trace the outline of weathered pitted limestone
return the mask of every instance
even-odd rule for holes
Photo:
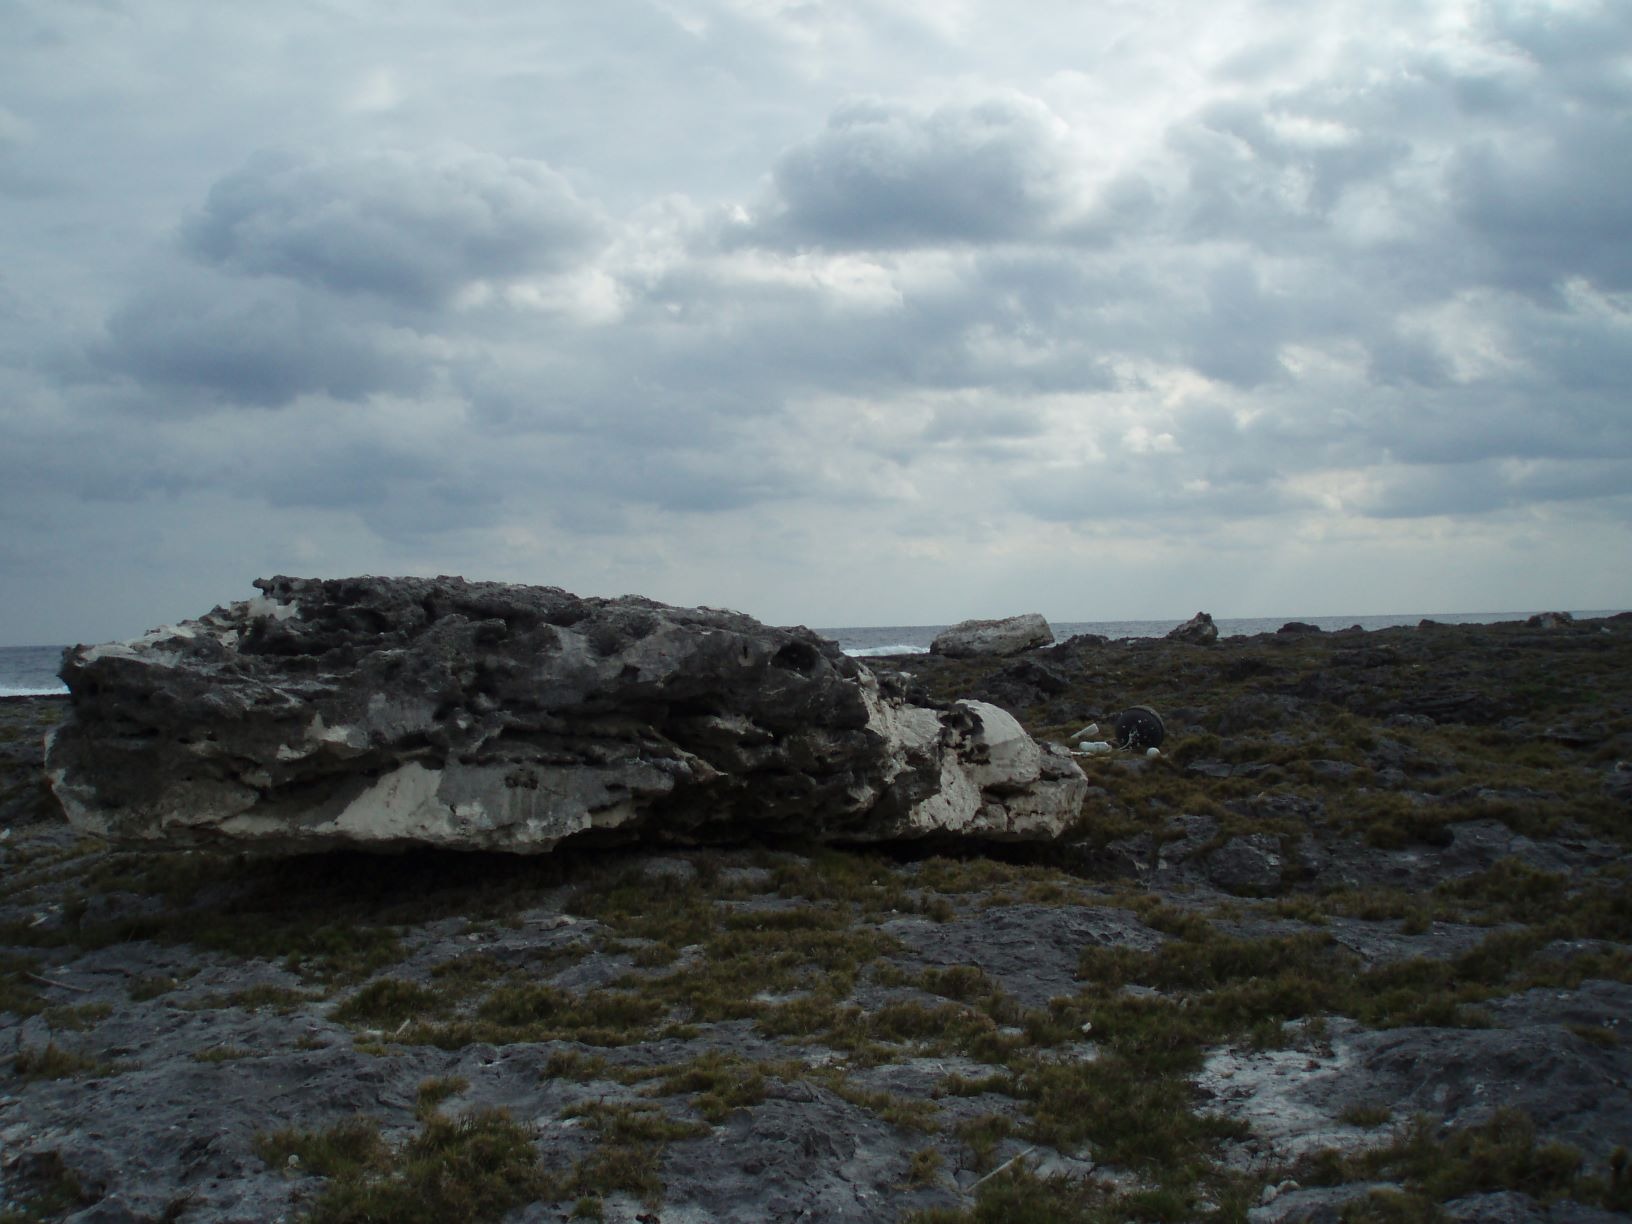
[[[309,580],[281,577],[257,582],[261,595],[132,641],[70,650],[61,673],[73,693],[72,714],[48,744],[47,773],[73,824],[123,842],[209,843],[232,839],[292,848],[347,844],[544,852],[574,834],[700,842],[760,831],[841,840],[955,835],[1046,840],[1077,820],[1087,781],[1063,752],[1037,746],[1004,710],[971,700],[940,709],[908,703],[898,683],[880,678],[807,629],[772,629],[736,612],[674,608],[641,598],[582,599],[561,590],[440,578]]]
[[[997,620],[968,620],[946,629],[932,641],[930,653],[955,658],[1014,655],[1026,650],[1051,644],[1054,640],[1051,628],[1041,614],[1030,613]]]
[[[1211,615],[1203,610],[1183,624],[1176,627],[1165,634],[1168,640],[1184,641],[1208,646],[1218,641],[1219,633]]]

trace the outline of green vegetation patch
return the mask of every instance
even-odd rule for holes
[[[1025,1132],[1029,1139],[1071,1152],[1088,1145],[1096,1161],[1141,1171],[1181,1186],[1193,1183],[1207,1172],[1209,1159],[1219,1140],[1246,1138],[1247,1126],[1218,1115],[1195,1112],[1195,1091],[1184,1076],[1162,1072],[1164,1051],[1152,1059],[1126,1055],[1105,1057],[1087,1062],[1035,1060],[1022,1064],[1015,1085],[1021,1097],[1031,1103],[1032,1119]]]
[[[289,1015],[321,999],[323,995],[270,984],[263,984],[224,994],[208,996],[204,1002],[205,1007],[231,1006],[250,1011],[268,1010],[280,1015]]]
[[[691,1105],[709,1122],[717,1125],[723,1122],[733,1110],[754,1105],[764,1100],[770,1079],[780,1074],[784,1078],[794,1078],[791,1064],[775,1064],[769,1070],[765,1064],[711,1050],[704,1053],[690,1063],[657,1069],[655,1076],[657,1082],[644,1091],[653,1096],[691,1095]]]
[[[1544,1202],[1565,1199],[1618,1211],[1632,1211],[1632,1176],[1625,1148],[1617,1151],[1606,1176],[1585,1174],[1581,1152],[1561,1143],[1538,1143],[1532,1120],[1523,1111],[1507,1108],[1498,1110],[1485,1124],[1448,1129],[1421,1115],[1403,1127],[1387,1147],[1345,1155],[1330,1150],[1307,1157],[1298,1168],[1299,1178],[1307,1184],[1330,1185],[1379,1180],[1399,1181],[1404,1188],[1387,1202],[1370,1204],[1369,1210],[1394,1212],[1379,1219],[1437,1219],[1435,1204],[1469,1194],[1493,1191],[1518,1191]]]
[[[416,1095],[415,1116],[423,1122],[439,1110],[441,1104],[451,1097],[469,1089],[469,1080],[461,1076],[431,1077],[421,1082]]]
[[[505,1111],[483,1109],[452,1118],[428,1111],[420,1131],[398,1149],[385,1143],[374,1120],[354,1117],[321,1131],[282,1130],[258,1137],[256,1153],[274,1169],[290,1169],[289,1156],[299,1159],[296,1167],[329,1180],[309,1215],[313,1224],[437,1224],[449,1220],[492,1221],[518,1206],[549,1196],[549,1180],[539,1162],[531,1132],[513,1121]]]
[[[941,1182],[944,1158],[938,1150],[933,1147],[926,1147],[916,1151],[910,1156],[904,1184],[909,1187],[927,1187],[935,1185]]]
[[[220,1063],[236,1061],[256,1056],[257,1051],[233,1044],[218,1044],[196,1052],[192,1056],[195,1061],[202,1063]]]
[[[86,1031],[113,1014],[113,1006],[105,1002],[48,1007],[43,1014],[47,1024],[54,1030]]]
[[[486,994],[472,1016],[442,1020],[431,1018],[434,1013],[423,1013],[392,1032],[392,1039],[407,1044],[427,1044],[454,1050],[474,1043],[507,1044],[524,1042],[571,1041],[598,1046],[620,1046],[655,1037],[676,1028],[664,1024],[667,1008],[662,1001],[629,990],[613,989],[593,990],[579,996],[543,983],[505,982]],[[433,993],[437,1008],[445,1010],[446,1001]]]
[[[447,1010],[447,1002],[438,991],[408,980],[389,977],[371,981],[336,1007],[331,1015],[334,1020],[343,1023],[383,1028],[395,1027],[441,1015]]]
[[[478,1018],[499,1027],[567,1034],[580,1031],[647,1029],[663,1017],[665,1009],[661,1003],[627,990],[592,990],[579,997],[544,984],[517,984],[500,987],[488,995],[476,1009]]]
[[[1080,957],[1079,977],[1113,990],[1131,983],[1175,993],[1189,1013],[1191,1022],[1215,1042],[1251,1033],[1268,1045],[1284,1021],[1330,1013],[1350,1016],[1373,1028],[1425,1025],[1465,1027],[1484,1023],[1472,1004],[1537,986],[1573,986],[1590,976],[1632,981],[1632,956],[1621,950],[1595,950],[1563,958],[1537,955],[1550,943],[1562,940],[1626,940],[1632,936],[1632,894],[1609,882],[1567,896],[1533,875],[1505,869],[1460,884],[1472,898],[1488,889],[1499,893],[1503,879],[1529,880],[1537,893],[1548,897],[1546,922],[1495,930],[1471,950],[1450,959],[1416,958],[1369,968],[1324,930],[1259,940],[1225,936],[1205,924],[1187,927],[1183,936],[1150,953],[1110,948],[1090,948]],[[1505,905],[1528,906],[1522,888]]]
[[[24,1080],[75,1078],[102,1076],[113,1072],[117,1069],[105,1060],[47,1042],[43,1047],[20,1046],[14,1059],[13,1068],[16,1074]]]
[[[472,953],[447,960],[432,966],[429,972],[431,978],[438,988],[456,997],[464,997],[477,992],[509,974],[509,968],[490,954]],[[583,945],[575,951],[587,951],[587,945]]]
[[[597,1101],[570,1106],[562,1116],[582,1118],[597,1134],[599,1141],[592,1152],[574,1163],[570,1170],[551,1179],[549,1197],[555,1199],[598,1199],[613,1193],[629,1193],[655,1208],[664,1198],[660,1170],[663,1151],[669,1142],[710,1134],[707,1124],[670,1119],[657,1105],[642,1102],[613,1104]]]
[[[932,1101],[907,1097],[886,1091],[867,1089],[851,1083],[840,1068],[821,1068],[810,1073],[809,1078],[824,1084],[837,1095],[849,1103],[874,1113],[887,1123],[900,1130],[927,1133],[938,1131],[941,1125],[939,1107]]]
[[[29,956],[0,951],[0,1011],[9,1012],[21,1018],[37,1014],[47,1006],[34,980],[39,968],[38,960]]]
[[[693,1024],[752,1018],[764,1032],[781,1035],[811,1035],[838,1024],[837,1012],[865,967],[904,950],[898,941],[866,923],[857,925],[845,911],[831,904],[778,910],[745,910],[718,915],[699,940],[701,954],[664,974],[632,974],[618,985],[638,1006],[660,1012],[675,1010],[687,1022]]]

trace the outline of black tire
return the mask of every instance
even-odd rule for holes
[[[1165,725],[1159,714],[1152,708],[1145,706],[1134,706],[1120,713],[1115,717],[1114,724],[1117,742],[1121,747],[1132,749],[1145,749],[1159,747],[1165,739]]]

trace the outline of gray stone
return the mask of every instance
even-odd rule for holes
[[[1205,645],[1216,643],[1220,634],[1210,615],[1204,611],[1198,613],[1188,621],[1168,632],[1166,639]]]
[[[1442,1209],[1449,1220],[1483,1224],[1608,1224],[1616,1220],[1625,1220],[1624,1215],[1569,1201],[1543,1204],[1525,1194],[1515,1191],[1495,1191],[1462,1196],[1443,1204]]]
[[[1253,834],[1232,838],[1206,858],[1207,877],[1222,890],[1238,895],[1267,895],[1279,891],[1282,881],[1282,857],[1279,839],[1267,834]]]
[[[1603,786],[1605,791],[1611,798],[1624,802],[1632,802],[1632,762],[1621,760],[1615,762],[1614,766],[1605,772]]]
[[[1033,648],[1050,645],[1055,640],[1047,621],[1038,613],[1029,613],[996,620],[967,620],[945,630],[934,639],[930,648],[930,653],[955,658],[974,657],[1011,656]]]
[[[1525,622],[1527,627],[1536,628],[1553,629],[1562,628],[1573,625],[1575,619],[1572,613],[1565,611],[1549,611],[1530,616]]]
[[[1578,1147],[1592,1167],[1601,1167],[1632,1126],[1632,1047],[1619,1043],[1605,1047],[1576,1034],[1571,1027],[1616,1022],[1632,1008],[1632,985],[1590,980],[1574,991],[1536,989],[1485,1005],[1495,1024],[1487,1029],[1399,1028],[1366,1032],[1348,1020],[1332,1019],[1327,1050],[1215,1050],[1197,1080],[1219,1111],[1250,1123],[1258,1136],[1274,1143],[1284,1155],[1297,1155],[1326,1146],[1350,1149],[1388,1140],[1385,1132],[1365,1132],[1342,1121],[1347,1109],[1386,1102],[1399,1120],[1424,1112],[1450,1126],[1476,1126],[1488,1121],[1499,1107],[1513,1107],[1528,1113],[1540,1135]]]
[[[1322,888],[1395,888],[1409,890],[1428,890],[1447,881],[1489,870],[1504,858],[1514,858],[1535,869],[1551,873],[1577,873],[1613,862],[1622,854],[1613,843],[1586,837],[1561,838],[1539,842],[1517,834],[1497,820],[1460,821],[1438,829],[1444,840],[1438,845],[1412,844],[1399,849],[1373,848],[1354,836],[1335,836],[1324,841],[1324,863],[1315,884]],[[1426,806],[1430,799],[1408,791],[1400,793]]]
[[[1364,1201],[1374,1190],[1399,1190],[1397,1184],[1382,1182],[1361,1182],[1330,1187],[1302,1188],[1272,1197],[1267,1203],[1250,1209],[1246,1218],[1254,1224],[1340,1224],[1345,1207]]]
[[[671,1145],[662,1165],[666,1192],[662,1219],[751,1222],[808,1219],[860,1224],[886,1217],[885,1187],[903,1182],[908,1159],[916,1143],[873,1115],[819,1086],[796,1083],[778,1085],[773,1097],[751,1111],[736,1111],[712,1138]]]
[[[545,852],[564,840],[702,842],[775,832],[819,839],[878,840],[944,835],[1005,839],[1052,839],[1078,820],[1087,780],[1061,747],[1037,745],[1003,709],[973,700],[936,708],[908,701],[901,685],[879,677],[806,628],[771,628],[731,611],[674,608],[641,598],[581,599],[561,590],[439,578],[308,580],[281,577],[257,582],[261,595],[129,642],[73,649],[64,664],[72,711],[48,743],[46,766],[56,794],[76,828],[121,842],[184,845],[246,843],[281,849],[353,845]]]

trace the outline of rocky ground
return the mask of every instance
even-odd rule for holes
[[[1084,758],[1092,783],[1078,836],[1046,849],[851,851],[794,844],[563,853],[535,859],[467,854],[277,858],[116,851],[71,833],[40,784],[38,742],[64,703],[22,698],[0,704],[0,1220],[640,1220],[644,1221],[1609,1220],[1632,1207],[1632,905],[1632,773],[1632,620],[1516,625],[1273,635],[1212,644],[1080,639],[1015,660],[887,659],[937,698],[978,697],[1011,709],[1035,735],[1058,739],[1135,703],[1161,709],[1169,728],[1162,754]]]

